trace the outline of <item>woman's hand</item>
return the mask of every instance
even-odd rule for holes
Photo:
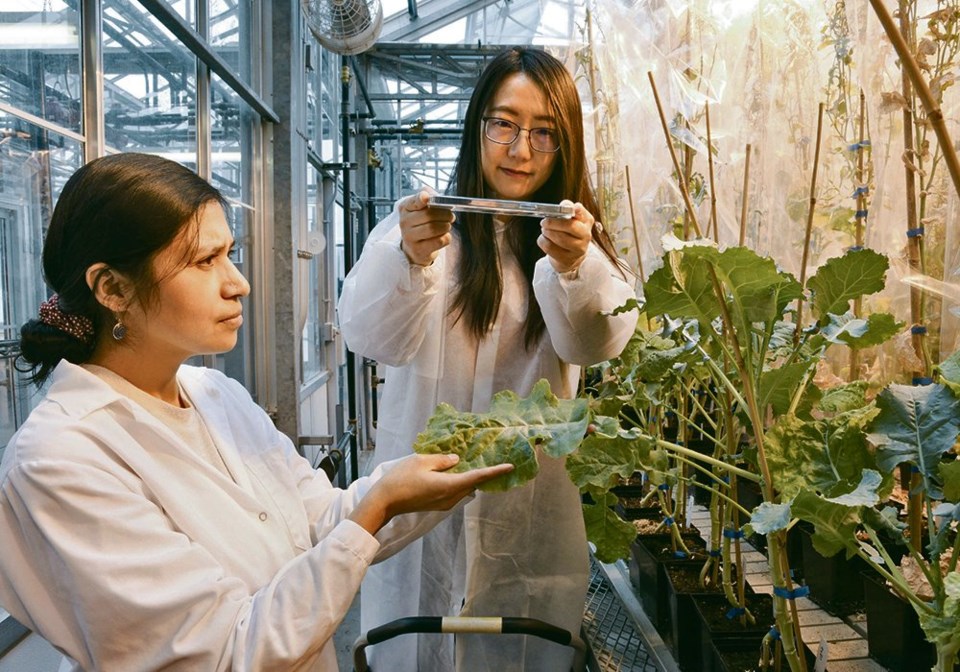
[[[513,464],[504,464],[481,468],[461,473],[446,472],[460,460],[457,455],[421,455],[415,454],[401,460],[378,480],[348,517],[373,535],[396,515],[421,511],[440,511],[450,509],[466,496],[473,493],[480,484],[513,470]]]
[[[546,218],[541,221],[541,234],[538,239],[538,245],[548,256],[551,264],[557,273],[565,273],[577,269],[586,256],[596,222],[593,216],[582,204],[564,200],[561,204],[572,205],[574,209],[574,218],[566,219]]]
[[[402,239],[401,248],[411,264],[426,266],[432,264],[441,249],[449,245],[452,239],[451,228],[455,218],[451,210],[427,207],[428,200],[433,194],[432,190],[424,189],[418,193],[405,198],[399,203],[400,226]]]

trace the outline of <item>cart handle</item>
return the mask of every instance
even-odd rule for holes
[[[574,633],[537,619],[517,617],[408,617],[395,620],[370,630],[355,641],[353,654],[355,672],[369,672],[365,652],[367,646],[381,643],[403,634],[422,633],[450,634],[455,633],[516,634],[535,636],[574,649],[574,670],[579,671],[585,668],[586,646],[582,639]]]

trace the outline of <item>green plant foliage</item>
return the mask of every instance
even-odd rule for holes
[[[566,468],[572,482],[581,489],[591,488],[606,491],[618,483],[620,478],[626,479],[639,469],[644,461],[648,461],[650,451],[655,445],[651,438],[640,435],[639,431],[628,431],[621,429],[619,423],[615,418],[605,417],[594,417],[590,427],[597,427],[583,441],[578,449],[567,457]]]
[[[824,391],[822,396],[818,403],[819,409],[825,413],[836,414],[863,408],[866,404],[866,392],[869,384],[865,381],[859,380]]]
[[[950,388],[955,395],[960,395],[960,349],[945,360],[937,367],[940,377],[940,382]]]
[[[878,449],[877,461],[881,470],[892,472],[901,462],[916,465],[923,477],[927,488],[931,486],[930,479],[938,474],[938,467],[942,454],[951,449],[960,431],[960,401],[943,385],[912,386],[891,384],[877,396],[876,403],[880,412],[871,427],[868,438]]]
[[[848,252],[842,256],[828,260],[806,284],[813,294],[813,309],[821,325],[828,324],[830,314],[839,315],[845,314],[849,310],[851,301],[862,296],[878,292],[884,288],[886,272],[889,266],[887,258],[883,255],[868,249],[862,249]]]
[[[809,361],[798,361],[790,364],[770,369],[763,372],[760,379],[759,402],[761,407],[772,406],[773,412],[779,415],[787,412],[793,396],[813,363]]]
[[[943,484],[943,495],[945,500],[952,503],[960,503],[960,461],[943,462],[939,466],[939,474]]]
[[[611,507],[617,502],[616,495],[606,494],[594,504],[583,504],[583,512],[588,540],[596,546],[595,556],[602,562],[611,563],[621,558],[628,557],[630,553],[630,546],[637,534],[634,525],[619,518]]]
[[[905,324],[897,321],[894,316],[888,313],[873,313],[865,318],[859,318],[848,312],[843,315],[828,315],[828,321],[822,328],[821,332],[829,342],[846,344],[851,347],[862,348],[878,345],[888,340],[899,332]]]
[[[844,550],[847,560],[857,553],[858,545],[855,534],[860,521],[859,516],[860,507],[841,504],[825,499],[808,489],[802,489],[795,498],[791,507],[793,515],[814,525],[812,540],[815,549],[825,557],[831,557],[842,550]]]
[[[936,644],[940,657],[949,660],[960,650],[960,574],[951,571],[944,579],[944,587],[945,599],[942,611],[932,614],[925,611],[918,611],[920,625],[928,639]]]
[[[460,462],[452,469],[459,472],[509,462],[515,466],[514,470],[481,486],[485,491],[504,491],[523,484],[535,477],[539,470],[536,452],[537,446],[551,457],[560,457],[575,451],[587,431],[589,419],[588,403],[586,399],[561,400],[551,393],[547,380],[540,380],[525,399],[508,390],[495,394],[488,413],[460,412],[448,404],[440,404],[430,419],[424,432],[419,434],[414,445],[415,452],[423,454],[454,453],[460,456]]]
[[[763,502],[752,511],[749,526],[754,533],[765,535],[774,532],[787,529],[791,521],[791,508],[789,503],[777,503]]]
[[[863,429],[878,412],[870,407],[840,414],[828,419],[806,421],[791,415],[781,416],[766,435],[766,452],[768,468],[779,492],[786,498],[794,497],[803,488],[823,493],[827,498],[851,491],[860,482],[863,471],[877,469],[876,458],[868,449]],[[892,477],[888,475],[884,489],[888,495],[892,488]]]

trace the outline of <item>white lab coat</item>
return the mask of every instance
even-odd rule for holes
[[[604,314],[636,295],[595,245],[577,272],[558,275],[545,257],[536,264],[533,289],[546,323],[546,333],[534,350],[524,349],[522,327],[530,297],[523,275],[513,256],[500,245],[504,290],[499,313],[492,331],[479,343],[448,311],[454,294],[459,241],[457,236],[429,267],[411,266],[400,248],[397,209],[372,231],[359,261],[346,278],[338,308],[340,328],[349,348],[387,366],[376,436],[378,462],[405,455],[440,401],[464,411],[485,412],[494,393],[508,388],[525,397],[539,379],[546,378],[557,397],[572,398],[578,389],[579,367],[617,357],[635,329],[636,310],[613,317]],[[563,462],[540,455],[541,471],[534,481],[507,493],[481,494],[464,509],[390,560],[370,569],[361,590],[361,626],[364,630],[407,615],[532,616],[579,633],[588,579],[587,548],[579,494],[566,474]],[[459,636],[456,646],[456,670],[481,672],[514,670],[555,672],[570,668],[571,650],[541,640],[512,636]],[[402,672],[448,672],[454,668],[453,643],[436,635],[405,636],[372,648],[371,668]],[[528,219],[515,225],[539,226]],[[497,223],[501,240],[504,225]]]
[[[183,366],[177,377],[203,419],[232,477],[201,459],[166,426],[90,372],[62,361],[53,373],[48,394],[8,444],[0,470],[0,605],[78,663],[76,669],[131,672],[160,669],[197,671],[337,670],[331,637],[350,606],[368,566],[435,523],[444,514],[398,517],[374,538],[346,517],[380,473],[340,490],[299,455],[240,384],[213,370]]]

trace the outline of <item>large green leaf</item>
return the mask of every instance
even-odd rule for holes
[[[875,409],[869,408],[840,414],[831,418],[819,420],[803,420],[792,415],[782,415],[765,435],[765,454],[775,488],[785,498],[794,497],[803,487],[830,495],[849,492],[859,483],[864,469],[877,470],[876,459],[868,448],[864,428],[877,413]],[[887,488],[893,483],[888,475]]]
[[[716,297],[710,274],[711,263],[705,257],[717,255],[716,248],[703,248],[711,252],[696,256],[679,251],[669,251],[664,256],[664,264],[652,274],[644,284],[644,293],[648,313],[655,315],[669,315],[675,318],[694,318],[708,324],[716,317],[720,316],[720,305]]]
[[[734,319],[739,329],[746,330],[751,323],[771,323],[779,319],[787,305],[801,296],[801,287],[792,275],[777,270],[774,260],[768,257],[761,257],[747,247],[731,247],[721,253],[717,262],[718,273],[731,304]]]
[[[613,510],[613,506],[616,502],[616,496],[607,494],[594,504],[583,504],[583,513],[586,529],[587,539],[596,546],[595,556],[602,562],[610,563],[629,556],[631,544],[638,534],[634,525],[619,518]]]
[[[828,315],[828,324],[823,326],[822,331],[827,340],[833,343],[845,344],[851,347],[864,348],[880,344],[888,340],[902,329],[903,323],[897,321],[890,313],[871,313],[867,318],[859,318],[848,312],[843,315]]]
[[[960,401],[943,385],[912,386],[891,384],[877,396],[876,403],[880,412],[870,428],[869,440],[878,447],[878,464],[881,470],[891,472],[901,463],[910,463],[918,467],[925,480],[936,476],[941,456],[952,448],[960,430]]]
[[[801,488],[791,505],[792,515],[815,525],[812,540],[815,549],[825,557],[830,557],[843,550],[847,559],[856,554],[858,548],[855,533],[860,520],[860,507],[844,505],[826,500],[810,490]]]
[[[565,465],[570,478],[581,489],[589,488],[604,491],[616,485],[620,478],[628,478],[636,471],[645,467],[650,451],[655,445],[651,438],[642,436],[637,432],[624,431],[619,428],[619,424],[615,418],[594,417],[591,425],[595,428],[582,442],[577,450],[568,456]]]
[[[560,457],[575,451],[586,433],[589,417],[587,399],[561,400],[551,393],[547,380],[540,380],[527,398],[522,398],[509,390],[495,394],[488,413],[460,412],[448,404],[440,404],[430,419],[424,432],[419,434],[414,445],[415,452],[423,454],[455,453],[461,457],[453,471],[462,471],[509,462],[515,466],[514,470],[483,485],[481,489],[489,491],[503,491],[523,484],[535,477],[539,470],[536,452],[538,447],[551,457]]]
[[[866,394],[868,386],[868,381],[858,380],[826,390],[817,404],[820,410],[829,414],[836,414],[863,408],[867,405]]]
[[[761,376],[759,400],[761,412],[765,412],[766,407],[770,404],[775,415],[786,413],[789,408],[792,398],[810,367],[815,365],[816,362],[798,361],[793,363],[764,371]]]
[[[889,263],[885,256],[868,249],[848,251],[843,256],[830,259],[808,280],[807,287],[811,290],[813,297],[813,310],[821,325],[827,324],[829,314],[841,315],[848,312],[851,300],[880,291],[884,288],[885,276]]]

